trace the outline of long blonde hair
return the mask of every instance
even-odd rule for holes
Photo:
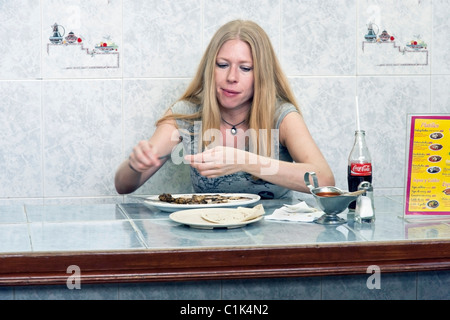
[[[243,20],[235,20],[227,23],[217,30],[210,42],[202,58],[195,76],[184,93],[177,101],[183,100],[200,106],[199,111],[192,115],[172,114],[164,117],[158,121],[157,125],[167,119],[176,119],[195,120],[202,119],[202,136],[208,129],[216,129],[220,128],[221,115],[216,95],[215,80],[215,70],[217,54],[224,43],[229,40],[238,39],[245,42],[250,46],[253,60],[254,80],[254,94],[250,113],[247,120],[250,129],[254,129],[257,135],[258,154],[270,156],[271,129],[275,128],[274,117],[277,100],[291,103],[300,111],[287,79],[281,68],[269,38],[265,31],[255,22]],[[267,135],[265,140],[259,137],[260,129],[266,129]]]

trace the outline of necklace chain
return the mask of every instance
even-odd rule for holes
[[[237,130],[236,127],[240,125],[246,121],[246,119],[245,119],[237,124],[234,125],[228,122],[222,118],[221,118],[224,122],[230,126],[231,126],[231,129],[230,130],[232,135],[236,135],[237,134]]]
[[[234,125],[228,122],[224,119],[222,118],[223,121],[230,126],[235,128],[236,127],[240,125],[246,121],[246,119],[245,119],[237,124]]]

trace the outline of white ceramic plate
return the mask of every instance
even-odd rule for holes
[[[239,193],[221,193],[201,194],[195,194],[198,195],[219,195],[228,197],[235,196],[244,197],[247,199],[239,200],[229,200],[229,202],[224,203],[202,204],[177,204],[165,202],[158,199],[159,195],[150,196],[144,199],[144,204],[150,206],[158,208],[162,211],[169,212],[173,212],[181,210],[192,209],[215,208],[222,207],[235,208],[239,206],[248,206],[260,200],[260,196],[255,194]],[[180,197],[190,197],[194,194],[172,194],[173,198]]]
[[[230,208],[211,208],[207,209],[194,209],[178,211],[171,213],[169,216],[170,219],[178,223],[187,225],[194,228],[206,229],[223,228],[229,228],[227,229],[242,227],[247,225],[261,220],[264,216],[260,216],[252,220],[233,223],[227,224],[214,223],[203,219],[202,216],[205,212],[210,213],[224,213],[229,212],[230,214],[236,211],[236,209]]]

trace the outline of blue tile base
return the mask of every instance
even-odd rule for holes
[[[370,274],[362,275],[312,277],[257,279],[223,280],[183,282],[164,282],[86,285],[81,284],[81,289],[69,289],[65,286],[36,286],[0,287],[0,300],[7,300],[276,300],[389,300],[450,300],[450,271],[434,271],[432,272],[419,272],[380,274],[380,289],[369,289],[366,284]]]

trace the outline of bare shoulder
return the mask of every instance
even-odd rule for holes
[[[310,137],[309,131],[303,117],[300,113],[296,112],[289,112],[284,118],[280,124],[279,131],[280,137],[280,141],[284,146],[288,140],[295,138],[296,140]]]
[[[287,125],[294,125],[303,124],[305,123],[304,120],[303,116],[298,112],[289,112],[283,119],[281,122],[280,127],[280,128]]]

